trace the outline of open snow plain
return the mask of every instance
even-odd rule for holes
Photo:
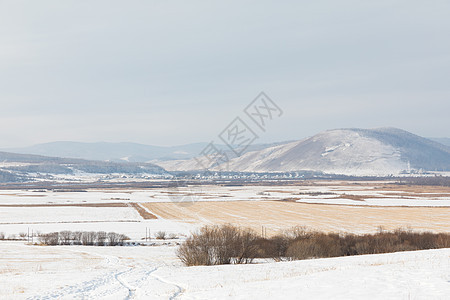
[[[1,242],[0,247],[1,254],[0,261],[0,298],[5,299],[429,299],[447,299],[450,294],[450,249],[431,250],[421,251],[285,262],[263,262],[247,265],[236,265],[185,267],[177,259],[174,246],[133,247],[41,246],[28,246],[21,242]]]
[[[176,243],[203,224],[231,223],[254,228],[258,233],[263,225],[270,236],[295,225],[328,231],[361,233],[376,231],[379,225],[386,228],[409,227],[417,230],[450,231],[450,188],[401,186],[379,182],[326,182],[320,181],[288,185],[254,186],[214,186],[144,189],[91,189],[84,191],[4,190],[0,191],[0,233],[13,237],[29,230],[43,233],[62,230],[109,231],[127,234],[133,241],[142,241],[148,228],[154,241],[157,230],[176,234],[179,238],[169,243],[160,242],[152,246],[97,247],[91,246],[47,246],[27,245],[25,241],[0,241],[0,299],[221,299],[225,298],[252,299],[447,299],[450,294],[450,249],[435,250],[275,263],[261,260],[254,264],[205,267],[184,267],[176,256]]]

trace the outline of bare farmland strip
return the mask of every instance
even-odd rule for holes
[[[219,224],[228,223],[251,227],[258,231],[263,226],[267,228],[269,234],[276,234],[279,230],[298,225],[305,226],[315,229],[326,231],[363,233],[376,231],[379,226],[389,229],[395,229],[401,227],[409,227],[417,230],[450,231],[450,207],[373,207],[309,204],[279,201],[235,201],[231,202],[198,202],[191,205],[182,206],[175,203],[148,203],[142,204],[163,218],[194,223]]]
[[[140,214],[143,219],[157,219],[157,217],[146,210],[139,204],[137,203],[130,203],[131,206]]]
[[[40,204],[0,204],[0,207],[128,207],[128,203],[60,203],[56,204],[48,203],[44,203]]]

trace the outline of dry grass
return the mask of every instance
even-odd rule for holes
[[[386,184],[382,184],[380,185],[375,185],[375,189],[379,190],[378,189],[390,191],[401,191],[411,193],[422,194],[431,193],[436,194],[434,193],[445,194],[450,195],[450,187],[434,186],[429,186],[407,185],[402,185]]]
[[[342,194],[337,197],[337,198],[346,199],[357,201],[365,201],[366,198],[370,198],[366,195],[358,195],[346,194]],[[335,198],[327,198],[330,199],[337,199]]]
[[[224,225],[220,226],[203,226],[197,233],[193,233],[177,250],[177,255],[185,265],[189,266],[202,265],[209,265],[228,264],[232,263],[239,264],[252,262],[254,258],[258,256],[258,248],[257,242],[259,238],[252,230],[235,227],[231,225]]]
[[[0,207],[129,207],[128,203],[53,203],[44,203],[40,204],[0,204]]]
[[[131,206],[140,214],[143,219],[157,219],[157,217],[146,210],[139,204],[137,203],[130,203]]]
[[[450,207],[382,207],[352,206],[317,204],[309,204],[280,201],[232,201],[228,202],[197,202],[190,205],[182,205],[175,203],[148,203],[142,204],[151,211],[165,219],[177,220],[197,224],[224,224],[229,223],[240,226],[252,228],[260,233],[262,225],[266,228],[268,236],[277,234],[280,230],[299,225],[305,226],[325,232],[335,232],[366,233],[376,231],[379,226],[383,226],[386,230],[392,230],[402,227],[407,227],[417,230],[428,230],[437,232],[450,231]]]
[[[251,230],[227,224],[220,226],[204,226],[190,236],[179,248],[177,254],[184,264],[188,266],[201,265],[209,265],[252,262],[254,258],[271,258],[277,261],[288,259],[304,259],[372,254],[431,249],[437,249],[450,247],[450,233],[415,232],[410,230],[399,229],[394,231],[387,231],[381,230],[374,234],[364,234],[360,235],[350,234],[327,233],[312,231],[302,227],[294,227],[279,235],[268,238],[260,236]]]

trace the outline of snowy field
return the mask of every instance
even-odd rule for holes
[[[250,226],[259,231],[263,225],[272,233],[287,227],[298,225],[314,226],[318,229],[337,231],[371,232],[388,220],[396,219],[392,226],[443,230],[450,228],[446,209],[450,209],[450,188],[396,186],[385,182],[363,182],[317,181],[297,185],[261,186],[215,186],[211,185],[169,188],[137,189],[120,188],[116,189],[91,189],[81,192],[34,190],[0,190],[0,232],[8,236],[30,231],[37,232],[46,232],[67,230],[102,231],[113,231],[125,234],[135,240],[143,239],[148,228],[153,235],[158,231],[164,231],[182,236],[188,235],[190,231],[204,224],[231,222]],[[132,205],[139,205],[147,208],[148,212],[154,214],[158,219],[144,219]],[[396,207],[415,207],[425,209],[424,213],[400,210]],[[378,213],[376,209],[362,210],[358,207],[390,208]],[[208,209],[221,215],[211,217]],[[354,206],[356,210],[347,210],[347,206]],[[319,207],[314,204],[334,204]],[[436,223],[436,227],[422,225]],[[430,210],[435,207],[441,210]],[[366,215],[366,219],[358,217]]]
[[[270,299],[447,299],[450,294],[450,249],[424,251],[275,263],[261,259],[256,264],[203,267],[184,267],[176,256],[176,245],[160,243],[156,246],[98,247],[80,246],[31,246],[22,241],[0,241],[0,299]],[[148,229],[153,239],[157,230],[177,234],[177,243],[201,225],[231,222],[236,225],[249,226],[258,231],[263,225],[271,235],[294,225],[306,225],[313,229],[360,233],[377,231],[377,226],[387,224],[393,228],[411,225],[412,229],[424,229],[438,231],[450,231],[450,189],[395,186],[379,183],[320,182],[294,186],[213,186],[147,189],[93,189],[83,192],[64,192],[21,190],[0,190],[0,229],[7,237],[30,231],[42,233],[67,230],[78,231],[112,231],[126,234],[133,240],[143,240]],[[157,219],[145,217],[138,208],[153,215]]]
[[[136,210],[132,207],[81,207],[50,206],[46,207],[0,207],[0,219],[2,224],[22,223],[24,221],[31,224],[51,222],[56,224],[61,223],[71,223],[97,221],[95,222],[111,221],[115,220],[120,222],[127,221],[135,221],[140,220],[140,216]]]
[[[138,189],[91,189],[80,192],[67,192],[32,190],[0,190],[0,205],[60,204],[89,203],[126,203],[133,202],[137,203],[160,202],[209,201],[247,201],[270,200],[289,200],[308,203],[324,203],[350,205],[405,206],[450,206],[450,187],[413,187],[393,185],[381,182],[342,182],[336,181],[328,182],[322,181],[299,185],[265,186],[261,185],[249,186],[232,186],[210,185],[182,187],[155,188],[142,190]],[[355,196],[360,196],[355,200]]]
[[[188,267],[182,266],[175,254],[176,248],[172,246],[135,247],[29,246],[21,242],[0,242],[0,281],[2,285],[0,292],[0,298],[5,299],[231,299],[412,299],[447,299],[450,294],[450,249],[446,249],[322,259],[275,263],[262,261],[249,265],[235,265]]]

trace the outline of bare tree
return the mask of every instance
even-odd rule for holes
[[[120,239],[120,235],[114,232],[110,232],[106,235],[108,236],[109,244],[111,246],[115,246],[119,243]]]
[[[129,237],[123,234],[119,234],[114,232],[107,233],[103,231],[96,232],[94,231],[86,232],[78,231],[74,232],[70,231],[62,231],[60,232],[56,232],[44,234],[39,234],[38,238],[41,244],[48,245],[85,245],[94,246],[92,245],[104,246],[108,245],[115,246],[120,244],[129,239]]]
[[[48,245],[58,245],[59,239],[59,235],[57,232],[53,232],[53,233],[40,234],[39,236],[39,240],[41,244]]]
[[[61,244],[66,245],[70,245],[72,241],[73,235],[71,231],[61,231],[59,234],[59,236]]]
[[[73,243],[75,245],[81,245],[82,243],[82,238],[83,232],[79,231],[76,231],[72,233]]]
[[[82,238],[81,238],[83,246],[84,245],[88,245],[90,246],[95,244],[97,236],[97,233],[92,231],[90,232],[83,232],[82,234]]]
[[[156,232],[156,239],[158,239],[165,240],[166,238],[166,232],[164,231],[160,231]]]
[[[97,245],[100,246],[105,246],[106,244],[107,237],[107,233],[103,231],[99,231],[98,233],[97,231]]]
[[[127,236],[123,234],[119,234],[119,243],[123,244],[122,243],[126,240],[127,240],[131,239]]]

